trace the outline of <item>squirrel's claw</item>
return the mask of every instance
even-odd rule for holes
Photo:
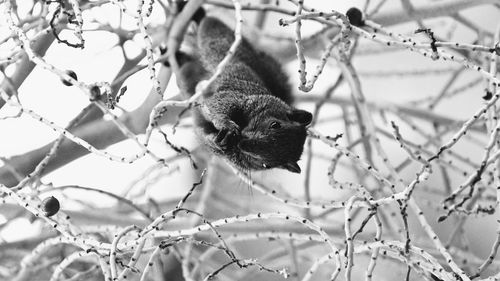
[[[216,135],[215,142],[222,148],[227,148],[230,143],[232,143],[235,137],[239,136],[239,130],[235,130],[234,128],[227,128],[222,130]]]
[[[240,130],[239,126],[235,123],[233,121],[229,120],[229,122],[225,122],[217,135],[215,138],[215,143],[221,147],[222,148],[226,148],[232,143],[234,143],[234,139],[240,135]]]

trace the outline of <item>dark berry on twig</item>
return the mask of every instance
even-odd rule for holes
[[[363,14],[358,8],[352,7],[346,13],[346,15],[350,23],[355,26],[360,27],[365,25],[364,19],[363,18]]]
[[[54,215],[58,212],[60,208],[60,204],[58,200],[58,199],[53,196],[46,198],[42,201],[42,206],[41,206],[45,216],[49,217]]]
[[[78,81],[77,76],[75,72],[71,70],[67,70],[66,73],[68,75],[72,78]],[[73,83],[65,79],[62,79],[62,83],[66,86],[72,86],[73,84]]]
[[[100,98],[101,94],[100,88],[96,85],[95,85],[91,87],[90,92],[90,101],[96,101]]]
[[[493,97],[493,93],[491,91],[487,90],[485,94],[482,98],[487,101],[488,101]]]

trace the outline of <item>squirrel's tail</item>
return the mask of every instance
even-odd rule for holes
[[[195,93],[196,86],[200,80],[206,79],[209,74],[205,68],[197,55],[193,55],[187,54],[181,51],[176,51],[176,58],[180,68],[178,73],[179,77],[177,77],[177,83],[182,92],[191,96]],[[206,18],[206,12],[201,6],[195,12],[191,19],[199,26],[203,19]],[[179,12],[183,10],[185,6],[188,2],[187,1],[177,2]]]
[[[202,19],[206,16],[206,12],[204,8],[203,7],[199,7],[201,8],[198,8],[194,15],[193,14],[192,20],[198,24],[200,23]],[[183,1],[178,3],[178,10],[179,12],[183,10],[183,9],[187,3],[187,1]]]

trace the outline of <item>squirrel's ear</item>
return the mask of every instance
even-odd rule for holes
[[[312,114],[307,111],[298,109],[293,109],[289,114],[289,118],[293,121],[299,122],[301,124],[305,126],[309,125],[311,123],[312,119]]]
[[[283,168],[291,172],[295,173],[299,173],[301,172],[301,168],[299,166],[296,162],[289,162],[281,166]]]

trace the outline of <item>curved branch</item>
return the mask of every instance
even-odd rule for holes
[[[28,56],[24,53],[20,59],[17,63],[18,65],[14,74],[8,79],[3,79],[2,83],[0,84],[0,88],[6,92],[10,96],[16,94],[17,89],[19,88],[32,71],[36,64],[31,61]],[[49,34],[42,35],[39,40],[33,42],[32,47],[34,52],[43,57],[48,49],[51,45],[55,39],[54,35],[51,33],[47,33]],[[0,109],[4,106],[5,102],[4,100],[0,99]]]
[[[394,10],[385,12],[380,12],[371,19],[381,25],[388,26],[432,18],[449,16],[466,9],[482,5],[500,3],[498,0],[477,0],[473,1],[467,0],[446,0],[448,1],[431,2],[422,7],[415,7],[410,16],[402,6]]]
[[[78,137],[83,139],[90,143],[98,149],[102,149],[126,139],[118,127],[111,121],[99,119],[88,123],[73,130],[72,133]],[[151,91],[145,102],[137,109],[132,112],[123,115],[119,120],[122,122],[136,134],[140,134],[145,133],[149,120],[149,114],[153,108],[161,99],[155,91]],[[64,140],[51,162],[46,166],[45,173],[49,173],[89,153],[89,151],[75,143],[68,140]],[[8,164],[21,174],[26,175],[33,171],[36,165],[46,156],[53,144],[49,144],[21,155],[14,156],[8,159]],[[9,187],[14,186],[19,182],[13,173],[5,167],[0,167],[0,182]],[[182,111],[182,108],[171,108],[160,121],[161,124],[172,124],[176,122],[178,114]],[[169,77],[160,82],[163,91],[168,83],[170,75],[170,70],[162,67],[158,77]],[[180,99],[180,95],[173,98]]]

